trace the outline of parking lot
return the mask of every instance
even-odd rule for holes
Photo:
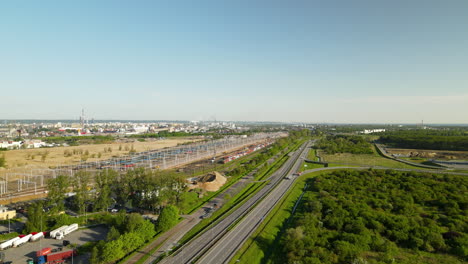
[[[9,248],[1,252],[5,253],[5,262],[11,261],[13,264],[19,263],[24,264],[29,260],[34,259],[36,252],[41,249],[47,247],[55,248],[62,247],[63,240],[58,240],[46,238],[36,242],[29,242],[17,248]],[[84,229],[80,229],[66,236],[64,240],[69,240],[73,244],[81,245],[87,242],[93,241],[97,241],[105,239],[107,235],[108,228],[104,226],[97,226],[93,227]],[[74,259],[73,263],[89,263],[88,256],[79,256]],[[66,247],[62,250],[68,250]]]

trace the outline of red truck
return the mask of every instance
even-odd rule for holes
[[[51,253],[52,249],[49,247],[45,248],[44,248],[36,252],[36,256],[38,257],[46,255]]]
[[[67,259],[72,258],[72,256],[76,256],[77,254],[76,250],[68,250],[70,251],[66,251],[49,254],[41,256],[38,257],[38,259],[37,264],[49,264],[62,263]]]

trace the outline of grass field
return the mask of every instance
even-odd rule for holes
[[[310,163],[306,163],[308,162],[303,161],[301,165],[300,170],[301,172],[307,170],[318,168],[323,168],[324,166],[325,165]],[[313,161],[317,161],[319,160],[317,156],[316,155],[316,151],[318,150],[311,148],[306,159]]]
[[[382,166],[392,168],[405,168],[414,169],[419,167],[412,166],[407,164],[386,158],[379,155],[375,149],[373,149],[373,154],[358,154],[342,153],[332,154],[334,155],[327,154],[322,151],[320,154],[323,160],[323,161],[336,164],[356,166]]]

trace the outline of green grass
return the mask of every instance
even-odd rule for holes
[[[318,158],[316,154],[317,154],[316,151],[317,150],[312,148],[309,152],[307,158],[309,160],[314,161],[318,161]]]
[[[312,163],[310,163],[303,161],[299,170],[300,172],[307,170],[319,168],[323,168],[324,166],[324,165]],[[319,159],[317,156],[317,150],[312,148],[309,152],[307,158],[307,160],[314,161],[318,161]]]
[[[404,264],[413,264],[417,263],[432,264],[451,263],[449,264],[460,264],[467,263],[454,256],[446,254],[439,253],[435,254],[436,253],[430,253],[422,251],[415,252],[411,250],[403,248],[398,248],[399,254],[395,258],[393,263]],[[386,254],[384,252],[380,253],[374,252],[364,252],[363,254],[366,258],[369,264],[378,263],[383,263],[378,261],[379,257]]]
[[[391,168],[414,169],[420,169],[420,167],[413,166],[400,162],[383,157],[379,155],[374,148],[372,154],[361,154],[339,153],[331,155],[321,152],[321,157],[327,162],[335,164],[347,165],[362,166],[382,166]]]
[[[19,236],[19,233],[15,232],[11,232],[13,233],[4,234],[0,235],[0,241],[8,240],[13,238]]]
[[[418,157],[407,158],[403,157],[399,159],[410,161],[408,162],[411,162],[416,163],[424,165],[433,166],[437,167],[444,168],[444,167],[432,162],[427,159],[423,158],[416,158]]]
[[[313,169],[319,168],[323,168],[324,166],[324,165],[312,163],[308,163],[304,161],[303,161],[301,166],[299,170],[299,171],[303,172],[302,171]]]

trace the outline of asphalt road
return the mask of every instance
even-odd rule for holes
[[[255,230],[261,223],[271,210],[279,201],[288,190],[293,183],[297,176],[294,176],[289,179],[284,179],[256,206],[247,214],[245,218],[225,235],[205,254],[196,263],[216,264],[228,262],[233,255]],[[300,169],[303,159],[307,158],[308,151],[306,151],[301,154],[301,159],[297,159],[295,163],[288,174],[292,174]]]
[[[216,242],[225,234],[228,232],[228,228],[238,220],[248,213],[254,206],[273,190],[277,184],[282,181],[287,174],[297,171],[301,163],[300,157],[305,157],[308,153],[310,143],[304,143],[299,150],[297,150],[287,162],[270,177],[270,183],[263,188],[247,201],[225,218],[219,222],[215,224],[210,228],[177,251],[174,255],[168,257],[162,260],[161,263],[188,263],[192,262],[204,254],[205,251],[213,247]],[[284,180],[285,181],[292,182],[291,180]],[[215,263],[223,263],[221,262],[212,262]]]

